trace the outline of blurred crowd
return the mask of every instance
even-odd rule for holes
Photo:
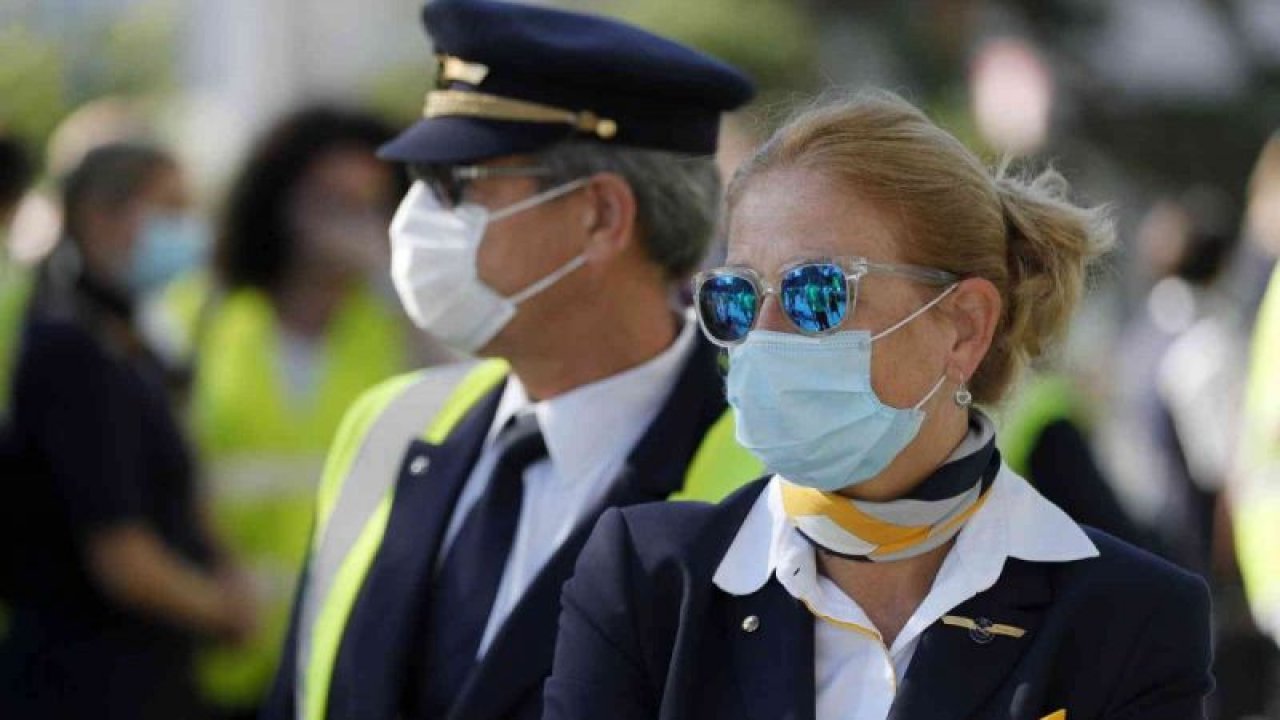
[[[97,127],[99,138],[44,186],[60,220],[57,240],[29,256],[18,250],[24,204],[44,201],[26,192],[37,178],[35,154],[9,137],[3,139],[3,219],[7,246],[0,289],[0,376],[4,381],[4,542],[3,575],[8,630],[1,653],[5,683],[30,684],[17,666],[26,654],[62,647],[70,679],[77,668],[99,668],[100,688],[68,687],[72,694],[111,698],[152,697],[162,717],[189,717],[199,702],[228,717],[250,717],[274,674],[313,515],[314,484],[341,416],[359,393],[384,378],[449,357],[407,323],[388,287],[386,226],[406,182],[396,170],[374,158],[374,149],[392,135],[387,124],[363,112],[311,106],[289,114],[261,137],[232,184],[216,220],[194,204],[186,173],[170,150],[131,127]],[[108,442],[119,467],[81,466],[77,445]],[[67,346],[81,350],[75,367],[53,362]],[[73,488],[24,479],[79,478]],[[125,654],[147,661],[119,666],[109,660]]]
[[[288,111],[258,136],[221,192],[197,196],[181,159],[136,115],[108,112],[99,104],[72,116],[45,149],[0,132],[0,604],[0,696],[32,683],[22,657],[59,651],[66,676],[71,693],[144,704],[149,717],[253,717],[273,677],[308,539],[325,452],[346,409],[363,390],[399,372],[454,359],[449,352],[409,324],[389,287],[387,228],[408,178],[373,154],[394,129],[366,111],[318,104]],[[1280,134],[1258,149],[1244,205],[1208,178],[1129,210],[1142,218],[1120,241],[1135,262],[1125,278],[1137,299],[1117,336],[1036,368],[1000,417],[1006,460],[1078,520],[1118,535],[1205,577],[1216,596],[1216,718],[1280,717],[1280,522],[1280,272]],[[721,159],[725,175],[754,142],[751,132],[734,128]],[[108,468],[86,463],[88,444],[107,446],[119,462]],[[81,349],[76,366],[47,361]],[[35,480],[75,478],[62,486]]]

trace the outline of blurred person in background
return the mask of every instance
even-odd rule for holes
[[[245,582],[222,558],[206,532],[197,496],[193,459],[171,407],[173,380],[145,342],[134,321],[137,298],[195,260],[195,245],[178,232],[189,209],[183,174],[169,154],[150,146],[114,144],[91,150],[64,180],[64,241],[42,264],[25,322],[13,386],[13,432],[21,470],[7,479],[5,550],[12,554],[11,631],[0,649],[0,718],[172,718],[193,716],[196,707],[191,663],[195,640],[201,636],[243,638],[252,630],[255,611]]]
[[[1161,553],[1207,579],[1214,593],[1216,689],[1209,702],[1210,717],[1232,720],[1262,712],[1268,695],[1273,693],[1277,660],[1274,646],[1257,632],[1243,598],[1224,487],[1232,471],[1238,441],[1248,340],[1248,310],[1238,288],[1224,284],[1237,244],[1236,223],[1227,198],[1208,188],[1198,187],[1155,203],[1137,230],[1137,252],[1153,284],[1121,347],[1120,415],[1126,424],[1125,438],[1134,451],[1125,470],[1141,472],[1160,499],[1152,527]]]
[[[232,717],[254,715],[276,667],[296,578],[302,565],[324,453],[346,409],[363,390],[423,359],[415,336],[396,305],[385,274],[390,258],[386,230],[402,186],[397,170],[373,156],[376,148],[391,137],[390,129],[370,115],[336,108],[310,107],[287,115],[259,139],[231,188],[216,244],[214,273],[189,276],[167,290],[160,305],[178,331],[192,365],[191,420],[207,480],[215,527],[234,555],[249,567],[262,611],[260,630],[245,645],[214,649],[200,658],[201,689],[220,711]]]
[[[24,191],[35,179],[35,164],[16,140],[0,134],[0,419],[4,416],[8,400],[9,384],[21,322],[35,279],[31,269],[50,253],[60,239],[62,223],[57,206],[56,190],[50,194],[39,187],[24,196]],[[48,139],[43,156],[44,176],[60,181],[81,163],[88,152],[99,146],[124,143],[151,145],[155,132],[137,102],[119,96],[104,96],[82,104],[59,121]]]
[[[1040,493],[1063,510],[1078,523],[1099,529],[1135,545],[1149,548],[1151,541],[1122,505],[1100,466],[1088,436],[1092,423],[1093,409],[1075,377],[1053,360],[1039,363],[1017,384],[999,415],[1000,433],[999,446],[1009,467],[1032,483]]]
[[[1253,661],[1253,674],[1268,697],[1268,717],[1280,718],[1280,676],[1276,661],[1276,644],[1280,641],[1280,458],[1280,269],[1274,270],[1253,327],[1240,430],[1234,468],[1228,490],[1236,556],[1254,622],[1270,642],[1255,644],[1255,655],[1269,659],[1266,665]],[[1251,177],[1246,218],[1248,237],[1261,256],[1273,263],[1280,254],[1280,132],[1267,142]]]
[[[1125,472],[1144,478],[1159,501],[1150,519],[1164,554],[1189,569],[1211,579],[1215,571],[1214,545],[1217,499],[1228,471],[1237,424],[1245,339],[1243,322],[1236,302],[1219,289],[1218,281],[1233,255],[1236,231],[1227,200],[1208,188],[1194,188],[1177,196],[1155,202],[1137,231],[1137,254],[1151,287],[1137,318],[1129,326],[1119,352],[1120,413],[1131,452],[1125,458]]]

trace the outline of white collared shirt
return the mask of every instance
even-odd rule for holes
[[[723,591],[739,596],[754,593],[773,577],[815,614],[815,654],[816,720],[883,720],[888,714],[901,679],[905,675],[922,633],[955,607],[997,583],[1007,557],[1036,562],[1064,562],[1097,556],[1097,549],[1078,525],[1056,506],[1041,496],[1032,486],[1005,466],[998,473],[986,502],[965,525],[945,559],[930,590],[889,648],[859,605],[818,571],[814,548],[793,528],[783,508],[779,476],[774,477],[754,505],[715,573],[714,582]],[[957,453],[973,446],[966,441]]]
[[[523,474],[524,492],[516,534],[478,652],[483,655],[498,630],[547,561],[582,520],[583,513],[602,498],[632,450],[660,411],[695,344],[696,323],[686,316],[683,328],[670,347],[643,364],[544,401],[532,403],[518,378],[510,374],[482,452],[458,499],[436,564],[442,563],[466,516],[487,487],[496,459],[492,443],[510,418],[520,412],[535,411],[548,449],[548,457],[529,466]]]

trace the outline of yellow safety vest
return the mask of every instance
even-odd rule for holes
[[[315,612],[309,612],[306,602],[299,620],[297,717],[301,720],[323,720],[326,714],[329,689],[342,635],[358,594],[383,539],[394,500],[394,477],[379,478],[384,484],[365,513],[353,510],[354,504],[342,505],[344,494],[353,489],[368,488],[376,479],[361,474],[357,458],[375,454],[394,464],[399,456],[365,447],[373,436],[404,438],[391,427],[376,429],[386,418],[393,403],[402,402],[425,378],[419,373],[396,378],[371,391],[353,406],[343,423],[325,467],[317,502],[311,569],[306,595]],[[670,499],[716,502],[763,473],[762,463],[735,442],[733,413],[727,410],[707,432],[686,473],[684,488]],[[468,369],[435,412],[429,415],[433,418],[422,437],[432,444],[441,444],[469,410],[505,378],[509,369],[503,361],[490,360]],[[328,559],[322,553],[331,535],[345,535],[345,540]],[[318,585],[316,577],[327,577],[324,586]]]
[[[1034,483],[1035,479],[1030,475],[1030,458],[1044,429],[1055,421],[1064,419],[1083,424],[1083,414],[1080,410],[1077,391],[1067,377],[1058,373],[1035,373],[1027,377],[1000,414],[1000,430],[997,434],[997,441],[1003,460],[1016,473]]]
[[[197,658],[201,690],[213,701],[224,706],[250,706],[260,703],[274,675],[312,525],[317,482],[323,467],[325,454],[347,407],[371,386],[408,368],[407,335],[398,314],[367,289],[353,290],[341,305],[321,345],[315,393],[304,399],[291,398],[281,369],[281,331],[269,299],[257,290],[239,290],[210,301],[210,285],[196,277],[174,293],[172,311],[195,340],[195,377],[190,400],[190,422],[202,463],[215,528],[235,558],[246,565],[260,594],[260,631],[242,647],[214,647]]]
[[[1251,607],[1259,625],[1280,641],[1280,268],[1276,269],[1257,319],[1244,402],[1244,413],[1235,485],[1231,488],[1233,521],[1238,561]]]

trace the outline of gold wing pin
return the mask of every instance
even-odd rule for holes
[[[1042,720],[1067,720],[1067,713],[1065,709],[1061,709],[1043,717]]]
[[[1002,636],[1014,638],[1022,638],[1026,633],[1025,629],[1005,624],[995,623],[986,618],[979,618],[975,619],[952,615],[942,616],[942,621],[945,625],[968,629],[972,638],[978,643],[983,644],[991,641],[994,636]],[[1053,715],[1046,720],[1058,720]]]

